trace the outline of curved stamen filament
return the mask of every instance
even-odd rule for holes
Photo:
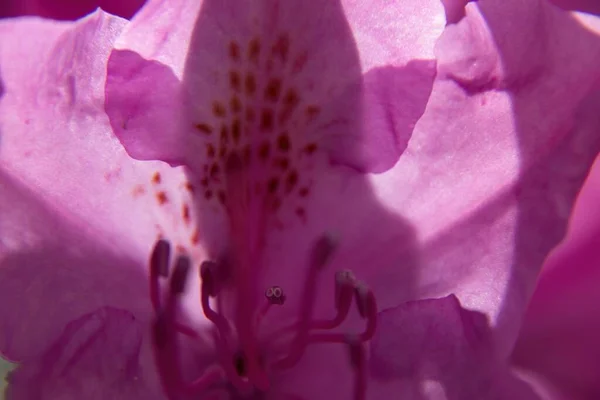
[[[365,351],[363,343],[351,343],[349,346],[351,364],[355,372],[354,400],[366,400],[367,382],[367,373]]]
[[[201,302],[203,311],[206,317],[214,324],[218,331],[218,335],[217,339],[218,343],[217,347],[222,364],[229,379],[236,389],[242,393],[248,393],[251,389],[251,385],[240,378],[235,370],[231,361],[233,357],[233,351],[229,343],[230,333],[230,329],[227,321],[225,317],[211,308],[210,303],[210,297],[216,296],[218,292],[216,285],[214,272],[216,267],[215,263],[208,261],[204,261],[200,268],[200,273],[202,278],[201,291]]]
[[[176,323],[180,296],[184,291],[190,266],[190,259],[186,256],[179,256],[171,278],[167,300],[164,309],[160,310],[153,327],[154,344],[153,348],[162,385],[169,399],[177,399],[181,393],[193,394],[204,391],[223,380],[224,374],[221,367],[216,365],[209,368],[197,379],[189,385],[183,381],[180,365],[179,352],[176,335],[178,332]]]

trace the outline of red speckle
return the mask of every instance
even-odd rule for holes
[[[268,141],[264,141],[259,147],[258,151],[258,155],[259,157],[262,161],[266,161],[269,156],[270,150],[270,145]]]
[[[281,34],[275,43],[272,48],[272,53],[274,56],[278,56],[283,63],[287,61],[289,50],[290,44],[290,40],[288,34]]]
[[[304,221],[306,218],[306,213],[304,208],[300,207],[297,207],[295,211],[296,215]]]
[[[183,245],[179,244],[178,243],[175,247],[177,253],[186,253],[186,249]]]
[[[291,192],[293,188],[294,188],[298,181],[298,173],[294,170],[292,170],[288,175],[286,181],[286,193],[287,193]]]
[[[273,110],[266,108],[262,110],[260,124],[260,129],[264,132],[269,132],[273,130]]]
[[[320,111],[320,107],[313,105],[309,105],[311,106],[307,106],[305,112],[308,120],[311,122],[319,115]]]
[[[200,234],[198,230],[196,229],[195,229],[190,239],[191,243],[194,245],[195,245],[199,244],[200,240]]]
[[[256,37],[249,42],[248,51],[248,57],[250,61],[254,63],[258,63],[258,60],[260,52],[260,42]]]
[[[306,146],[305,146],[304,150],[307,154],[311,155],[312,154],[317,150],[317,146],[316,143],[311,143]]]
[[[199,131],[207,135],[210,135],[213,131],[213,127],[208,124],[204,123],[200,123],[195,125],[195,128]]]
[[[239,119],[235,118],[232,123],[231,128],[232,137],[235,144],[238,144],[241,136],[241,124]]]
[[[132,191],[133,198],[134,197],[138,197],[144,194],[145,193],[145,189],[144,186],[140,185],[135,185]]]
[[[210,190],[206,190],[205,192],[205,196],[206,200],[210,200],[212,198],[213,194],[214,193]]]
[[[159,172],[155,172],[152,177],[152,182],[155,184],[159,184],[161,181],[161,176]]]
[[[308,59],[308,56],[306,52],[302,52],[294,61],[292,67],[292,74],[297,74],[302,71]]]
[[[230,85],[233,90],[237,92],[241,89],[241,78],[239,72],[235,71],[236,70],[231,70],[229,73],[229,79]]]
[[[161,191],[156,194],[157,203],[158,201],[159,205],[163,205],[167,203],[168,202],[168,198],[165,192],[163,191]]]
[[[216,152],[215,148],[212,144],[208,144],[206,145],[207,151],[207,156],[210,158],[214,158],[216,154]]]
[[[280,96],[282,83],[281,79],[276,78],[272,78],[267,85],[265,89],[264,94],[265,99],[274,103],[278,101]]]
[[[191,193],[194,193],[195,189],[194,185],[189,182],[185,182],[184,186],[187,191]]]
[[[242,107],[241,101],[240,100],[237,96],[233,96],[230,101],[230,109],[231,109],[233,113],[238,113],[241,111]]]
[[[231,59],[232,60],[236,62],[240,60],[240,49],[238,44],[234,41],[231,41],[229,45],[229,55]]]
[[[291,145],[289,137],[286,133],[282,133],[278,138],[277,141],[278,147],[282,152],[286,152],[290,150]]]
[[[226,109],[224,105],[219,102],[215,101],[216,102],[213,102],[212,110],[214,115],[217,117],[225,117],[226,113]]]
[[[289,119],[298,105],[300,101],[299,96],[295,89],[289,89],[286,93],[283,99],[283,106],[279,114],[279,122],[283,124]]]
[[[226,145],[228,142],[229,130],[227,126],[225,125],[223,125],[221,129],[220,135],[221,143],[222,145]]]
[[[220,168],[218,164],[216,163],[215,163],[211,166],[210,171],[210,175],[211,179],[215,180],[217,179],[220,172]]]
[[[306,197],[309,193],[309,189],[305,187],[304,187],[299,190],[299,195],[302,197]]]
[[[190,222],[190,209],[188,204],[184,204],[182,208],[182,217],[186,224]]]
[[[288,159],[284,157],[281,157],[274,160],[274,166],[279,168],[284,171],[289,167],[290,163]]]
[[[203,187],[207,187],[209,184],[208,178],[202,178],[200,182]]]
[[[273,194],[277,191],[277,189],[279,186],[279,179],[275,177],[276,178],[272,178],[268,181],[267,186],[268,193]]]

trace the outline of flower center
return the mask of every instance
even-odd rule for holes
[[[349,365],[354,372],[354,399],[359,400],[366,399],[366,386],[365,343],[373,337],[376,327],[377,306],[373,292],[355,278],[351,271],[339,271],[335,274],[333,307],[336,311],[331,319],[319,320],[313,318],[318,280],[336,247],[334,241],[329,236],[322,236],[313,246],[306,279],[302,288],[302,300],[295,320],[268,334],[262,342],[267,344],[269,352],[265,354],[258,341],[262,321],[274,305],[285,307],[286,297],[283,287],[273,286],[265,289],[263,302],[253,309],[253,302],[247,299],[247,289],[236,293],[236,317],[229,321],[219,308],[214,308],[226,294],[223,266],[213,261],[204,261],[200,268],[201,282],[201,306],[206,317],[214,326],[218,362],[206,369],[201,376],[192,382],[185,382],[182,376],[180,359],[182,351],[178,344],[179,335],[185,335],[195,340],[201,340],[200,334],[180,320],[180,298],[184,291],[191,264],[190,258],[184,254],[178,254],[171,272],[170,263],[171,245],[165,240],[158,240],[150,258],[150,295],[156,314],[153,330],[155,360],[165,392],[171,399],[186,394],[228,391],[238,396],[255,395],[269,391],[271,383],[269,377],[276,373],[295,367],[310,345],[318,343],[341,344],[349,349]],[[335,331],[347,318],[354,300],[358,314],[366,321],[363,332],[353,334]],[[160,284],[161,279],[168,279],[169,285],[165,295],[161,297]],[[249,317],[239,318],[242,314]]]

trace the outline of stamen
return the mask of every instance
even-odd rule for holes
[[[346,319],[349,312],[353,297],[355,284],[356,280],[352,272],[347,270],[345,271],[337,271],[335,278],[335,290],[334,294],[335,298],[335,305],[337,312],[336,316],[330,320],[314,321],[311,325],[311,329],[333,329],[337,327]]]
[[[307,343],[307,339],[310,327],[310,322],[316,298],[317,277],[319,272],[328,262],[335,248],[335,242],[331,236],[325,235],[318,239],[313,248],[310,260],[311,262],[306,282],[305,283],[302,297],[305,301],[301,302],[300,315],[297,325],[296,335],[292,342],[288,356],[279,361],[275,365],[276,368],[286,369],[296,365],[302,356]]]
[[[155,313],[161,308],[160,300],[160,277],[168,277],[169,269],[169,262],[171,249],[168,241],[161,239],[156,242],[151,255],[149,263],[150,267],[150,297]]]
[[[218,343],[217,348],[219,352],[221,363],[224,366],[227,377],[240,393],[247,393],[251,390],[251,386],[249,382],[244,382],[237,373],[231,361],[233,356],[233,352],[229,340],[231,335],[229,325],[225,317],[211,308],[209,300],[211,296],[216,296],[218,292],[218,285],[215,278],[217,264],[211,261],[206,261],[201,264],[200,273],[202,278],[201,291],[201,302],[203,311],[205,315],[215,326],[218,332]]]
[[[184,384],[181,371],[176,335],[176,322],[180,295],[184,292],[191,263],[189,256],[181,255],[177,260],[169,285],[170,289],[165,308],[161,310],[155,321],[153,328],[154,345],[154,352],[163,388],[170,399],[177,399],[181,393],[193,394],[204,391],[223,380],[223,370],[218,366],[209,367],[200,377],[190,384]]]

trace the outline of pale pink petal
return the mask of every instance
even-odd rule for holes
[[[0,228],[3,234],[0,244],[0,295],[2,299],[0,310],[0,351],[10,359],[18,361],[29,358],[41,352],[58,336],[65,325],[73,319],[106,305],[127,309],[141,319],[150,317],[150,306],[148,297],[146,275],[137,262],[134,254],[115,254],[114,249],[102,243],[102,239],[88,233],[80,223],[68,221],[62,218],[46,205],[41,203],[30,191],[0,172],[0,209],[2,213]]]
[[[381,312],[379,316],[379,329],[370,346],[370,388],[369,399],[384,399],[396,397],[408,400],[431,400],[446,399],[450,400],[477,399],[485,400],[508,399],[533,400],[537,398],[529,387],[517,378],[510,375],[508,368],[496,354],[491,341],[491,333],[484,315],[477,312],[464,310],[454,295],[439,299],[431,299],[412,302]]]
[[[447,27],[438,43],[438,77],[425,113],[417,125],[408,147],[393,170],[374,179],[378,195],[413,226],[422,249],[418,253],[417,296],[441,296],[454,292],[465,306],[484,312],[490,317],[499,351],[508,354],[514,342],[526,304],[532,292],[537,274],[548,252],[562,239],[574,198],[600,146],[597,115],[598,99],[588,97],[599,76],[600,38],[592,30],[594,19],[576,20],[574,14],[562,12],[540,1],[499,3],[480,1],[468,4],[465,18]],[[399,267],[395,278],[389,270],[372,280],[384,304],[394,304],[394,284],[403,276]]]
[[[597,306],[600,300],[598,285],[600,278],[600,218],[598,207],[600,199],[600,165],[598,159],[579,197],[572,218],[568,236],[547,261],[528,310],[517,344],[512,357],[516,365],[539,377],[540,382],[562,393],[565,398],[576,400],[591,400],[600,397],[600,353],[598,349],[598,338],[600,334],[600,312]]]
[[[146,347],[143,341],[145,323],[136,319],[135,315],[127,311],[109,307],[104,307],[87,314],[67,324],[59,338],[41,355],[23,361],[9,376],[6,398],[12,400],[76,398],[95,400],[116,399],[164,399],[154,382],[145,379],[145,366],[141,362],[140,357]]]
[[[66,324],[101,307],[110,306],[126,310],[145,323],[152,315],[148,292],[147,258],[149,250],[158,236],[168,230],[175,246],[190,247],[198,240],[192,221],[193,214],[185,200],[189,188],[181,170],[172,170],[162,162],[141,164],[130,159],[112,134],[103,106],[104,86],[108,53],[125,22],[100,11],[76,23],[61,23],[33,18],[21,18],[0,21],[0,71],[5,91],[0,103],[0,240],[0,293],[3,298],[0,308],[0,352],[12,360],[30,359],[44,352],[60,335]]]
[[[6,92],[0,103],[2,142],[0,149],[0,168],[18,182],[32,190],[56,213],[69,220],[85,221],[82,228],[86,232],[100,235],[105,242],[128,251],[144,263],[146,255],[160,231],[155,225],[183,226],[181,205],[178,200],[185,191],[182,171],[170,173],[175,179],[168,179],[168,167],[162,163],[139,163],[130,159],[112,133],[103,105],[107,58],[115,39],[125,24],[124,20],[99,12],[74,24],[60,23],[30,18],[7,20],[1,23],[0,71]],[[163,180],[154,179],[155,171],[163,174]]]

